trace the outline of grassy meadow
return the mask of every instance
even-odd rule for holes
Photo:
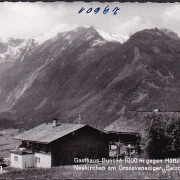
[[[156,180],[154,179],[161,180],[167,179],[170,180],[179,180],[180,178],[180,170],[166,170],[166,166],[168,165],[172,167],[178,167],[177,163],[170,164],[163,161],[162,163],[149,163],[151,164],[137,162],[139,163],[127,163],[123,162],[115,164],[116,163],[106,164],[108,163],[92,164],[86,164],[87,165],[85,166],[94,167],[97,165],[97,167],[103,167],[106,169],[104,170],[75,170],[75,166],[73,165],[69,166],[65,166],[55,167],[47,169],[35,168],[31,168],[23,170],[11,168],[6,168],[4,169],[10,172],[0,173],[0,179],[4,178],[8,179],[12,179],[23,178],[28,180],[41,179],[45,180],[48,179],[66,179],[70,178],[77,179],[113,179],[111,178],[118,179],[124,179],[122,180],[129,179],[151,179]],[[154,170],[119,170],[119,165],[122,169],[122,167],[132,168],[139,167],[144,167],[149,168],[153,166]],[[84,164],[85,165],[80,165],[78,166],[82,168],[86,165]]]

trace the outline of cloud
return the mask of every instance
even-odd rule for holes
[[[133,33],[140,30],[144,29],[153,28],[154,26],[150,21],[146,21],[145,24],[142,20],[142,17],[138,16],[135,16],[133,17],[129,20],[122,22],[119,20],[119,23],[117,20],[116,22],[118,25],[114,27],[112,25],[111,30],[112,31],[113,31],[119,34],[122,34],[127,36],[131,33]]]
[[[174,31],[180,35],[180,6],[179,4],[175,4],[171,7],[166,8],[162,14],[161,13],[161,17],[162,21],[161,24],[163,27]]]
[[[62,24],[64,23],[60,24],[59,24],[54,27],[48,31],[46,32],[41,36],[34,37],[34,40],[35,38],[37,42],[41,43],[49,39],[54,37],[59,33],[65,31],[69,31],[74,29],[78,27],[78,25],[71,25],[73,26],[66,24]]]
[[[65,2],[55,2],[51,3],[37,2],[33,3],[25,2],[12,3],[8,2],[0,3],[0,26],[3,28],[0,28],[0,38],[4,40],[10,37],[17,38],[30,38],[39,36],[37,39],[40,41],[44,41],[45,39],[53,37],[59,32],[67,30],[72,29],[77,26],[92,26],[98,29],[111,33],[117,33],[126,36],[133,32],[135,32],[143,29],[147,29],[155,27],[164,28],[168,28],[180,34],[180,4],[170,4],[146,3],[142,4],[132,3],[117,3],[119,2],[110,3],[90,2],[92,3],[78,2],[71,3]],[[78,11],[83,7],[87,9],[91,7],[94,9],[101,6],[101,9],[98,14],[91,13],[87,14],[84,12],[78,15]],[[113,16],[112,10],[116,7],[121,8],[117,15]],[[110,10],[105,16],[103,13],[104,8],[109,5]]]
[[[6,38],[11,37],[22,38],[28,36],[32,36],[41,35],[53,27],[55,27],[58,22],[58,20],[62,18],[65,14],[65,12],[63,8],[58,8],[58,9],[48,5],[42,6],[41,3],[25,3],[21,2],[15,3],[6,3],[8,2],[1,4],[0,9],[0,18],[0,24],[2,28],[0,30],[0,37],[3,39],[8,39]]]
[[[170,21],[174,21],[172,22],[176,21],[180,22],[180,5],[179,4],[175,4],[173,7],[167,8],[163,14],[162,13],[162,18],[165,24],[166,23],[167,25]]]

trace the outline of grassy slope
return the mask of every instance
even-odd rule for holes
[[[97,166],[105,166],[106,169],[104,171],[96,170],[86,170],[82,171],[78,170],[74,170],[74,166],[64,166],[47,169],[35,169],[35,168],[24,170],[8,169],[11,171],[7,173],[0,174],[0,178],[6,178],[11,179],[18,178],[22,178],[26,177],[27,180],[30,180],[39,178],[44,179],[63,178],[67,179],[68,178],[78,179],[79,178],[91,178],[89,179],[96,178],[102,179],[115,178],[121,178],[130,179],[135,178],[139,179],[152,178],[159,180],[161,180],[165,178],[173,180],[179,180],[180,176],[180,175],[179,171],[164,171],[160,170],[154,171],[141,171],[143,170],[135,171],[129,171],[124,170],[122,171],[118,169],[120,164],[121,165],[128,167],[148,167],[153,166],[153,168],[161,167],[165,169],[166,165],[170,165],[171,167],[178,166],[178,164],[168,164],[164,162],[163,163],[151,164],[148,165],[145,163],[128,164],[123,162],[124,163],[116,164],[100,164]],[[116,170],[108,170],[108,167],[113,167],[111,166],[116,167]],[[96,166],[94,165],[89,165],[92,166]]]

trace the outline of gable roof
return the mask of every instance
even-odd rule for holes
[[[80,124],[67,124],[69,123],[58,124],[57,126],[53,126],[53,123],[45,123],[43,124],[38,126],[25,132],[14,137],[12,138],[14,139],[27,141],[40,142],[45,143],[49,143],[64,136],[73,132],[83,127],[87,126],[88,125]]]

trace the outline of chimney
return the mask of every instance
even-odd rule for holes
[[[58,119],[53,119],[53,127],[56,127],[57,125],[57,123]]]

